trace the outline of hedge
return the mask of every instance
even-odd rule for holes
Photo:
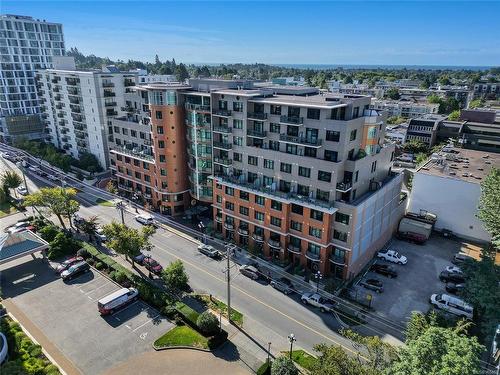
[[[271,362],[267,362],[267,361],[261,365],[257,371],[257,375],[270,375],[271,373]]]

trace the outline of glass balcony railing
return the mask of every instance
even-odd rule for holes
[[[250,119],[265,120],[266,120],[268,116],[267,113],[257,112],[248,112],[247,114],[247,118]]]
[[[340,192],[347,192],[352,189],[352,182],[350,181],[343,181],[336,184],[336,190]]]
[[[213,113],[213,115],[225,117],[230,117],[232,113],[230,110],[224,109],[214,109],[212,113]]]
[[[303,117],[295,116],[289,116],[284,115],[280,116],[280,122],[286,124],[295,125],[299,126],[303,124]]]
[[[304,137],[295,136],[291,136],[286,134],[280,134],[280,140],[281,142],[297,144],[312,147],[319,147],[323,144],[321,139]]]
[[[186,110],[190,110],[206,112],[210,112],[210,105],[206,105],[189,103],[185,103],[185,108]]]
[[[250,129],[247,129],[247,135],[251,137],[260,138],[264,138],[267,136],[267,132],[266,131]]]
[[[232,144],[227,142],[213,142],[213,147],[216,148],[227,150],[231,150],[232,148]]]
[[[228,166],[232,165],[232,160],[227,158],[214,157],[214,163],[224,165],[224,166]]]
[[[154,157],[146,151],[144,150],[137,150],[125,148],[126,147],[115,146],[111,151],[115,152],[116,153],[127,155],[136,158],[148,161],[154,161]]]
[[[220,126],[214,125],[213,127],[213,131],[215,132],[228,134],[232,133],[232,128],[230,127],[224,126]]]

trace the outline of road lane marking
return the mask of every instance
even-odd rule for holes
[[[35,276],[35,274],[33,273],[31,274],[26,276],[22,278],[20,278],[12,282],[12,284],[17,285],[15,284],[21,283],[25,281],[27,281],[34,278]]]

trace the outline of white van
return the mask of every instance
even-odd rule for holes
[[[468,319],[472,319],[473,315],[473,307],[472,307],[460,299],[446,294],[433,294],[430,298],[430,303],[437,308],[459,316],[464,317]]]
[[[122,288],[103,298],[98,301],[98,309],[102,316],[103,315],[111,314],[118,309],[132,302],[137,300],[138,296],[138,290],[134,288]]]

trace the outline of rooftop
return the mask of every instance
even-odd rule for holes
[[[255,102],[262,102],[274,104],[285,105],[289,105],[294,106],[294,105],[310,107],[317,108],[323,108],[330,109],[338,107],[344,107],[348,105],[344,102],[346,100],[340,101],[345,98],[343,96],[325,95],[297,96],[287,95],[274,95],[269,97],[255,98],[250,101]]]
[[[28,230],[17,233],[2,233],[0,236],[0,264],[12,260],[16,259],[19,257],[30,254],[35,252],[44,250],[48,248],[48,243],[30,231]]]
[[[190,85],[178,82],[150,82],[152,83],[143,84],[135,87],[138,90],[173,90],[178,90],[182,89],[183,90],[190,89],[191,87]]]
[[[416,172],[441,177],[451,178],[477,184],[481,183],[493,167],[500,167],[500,154],[486,152],[445,146],[442,151],[437,154],[433,154],[429,160],[421,167]]]

